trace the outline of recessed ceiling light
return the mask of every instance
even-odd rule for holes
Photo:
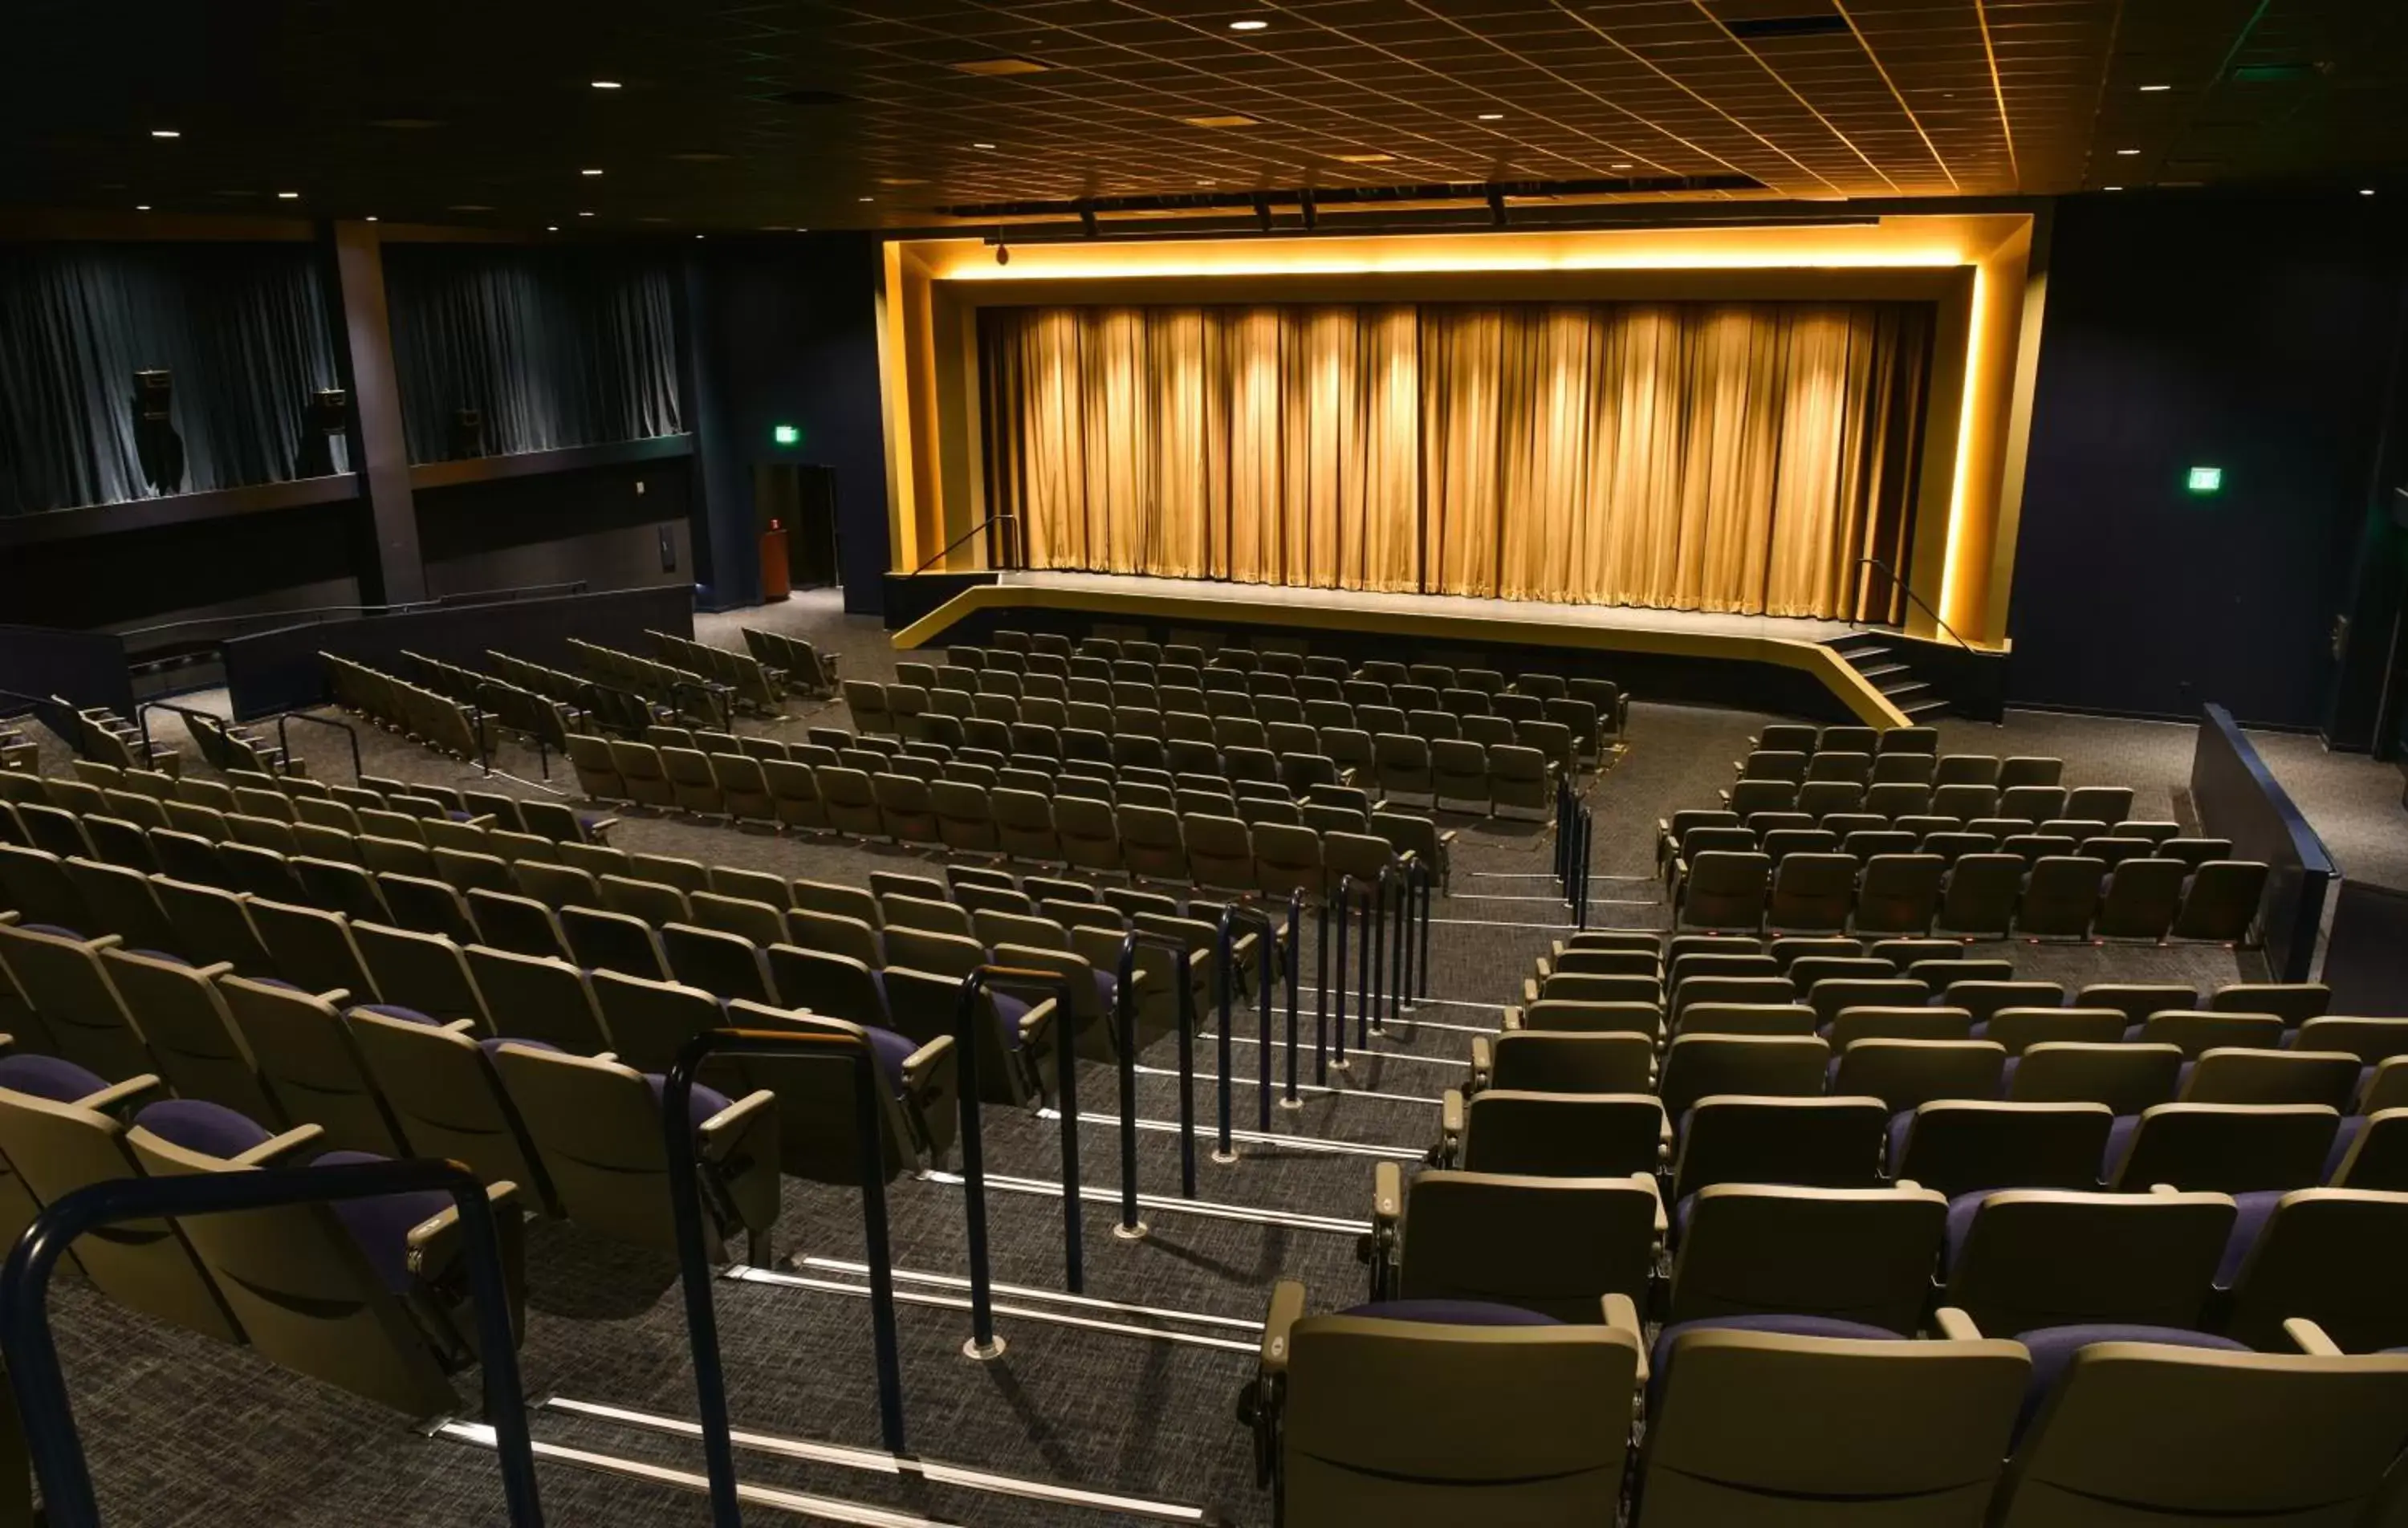
[[[1258,125],[1256,120],[1247,116],[1236,114],[1193,116],[1181,119],[1187,125],[1202,128],[1234,128]]]
[[[1240,32],[1259,32],[1267,29],[1269,23],[1266,20],[1254,19],[1234,21],[1228,23],[1229,30]]]
[[[1332,156],[1340,163],[1361,164],[1394,163],[1395,155],[1381,153],[1365,153]]]
[[[2122,192],[2125,188],[2120,185],[2109,185],[2102,188],[2105,192],[2112,193]]]
[[[559,226],[557,225],[547,225],[546,232],[559,232]]]
[[[1200,179],[1196,183],[1200,187],[1210,187],[1217,185],[1217,179]]]
[[[596,215],[588,209],[584,211],[580,211],[577,215],[580,218],[591,218]]]
[[[367,222],[377,222],[381,220],[376,215],[367,215],[364,221]]]
[[[1613,170],[1620,171],[1627,171],[1635,167],[1631,163],[1612,163],[1609,167]]]
[[[2142,93],[2148,93],[2168,92],[2172,89],[2172,85],[2160,83],[2157,84],[2143,84],[2137,88]]]
[[[916,178],[897,178],[881,177],[878,183],[892,187],[903,187],[927,184],[926,179]]]
[[[600,168],[584,168],[580,171],[581,176],[589,178],[600,177],[606,172]]]
[[[136,210],[147,212],[152,209],[150,204],[140,204],[136,207]]]
[[[2362,188],[2358,193],[2363,197],[2372,197],[2377,193],[2373,188]]]
[[[861,203],[870,203],[874,201],[874,196],[863,195],[857,199]]]
[[[701,240],[707,236],[699,233],[694,236],[696,240]]]
[[[1478,114],[1477,121],[1490,121],[1502,120],[1505,114],[1501,112],[1485,112]]]
[[[973,142],[972,147],[977,150],[989,150],[996,149],[996,144],[989,142]]]
[[[2141,150],[2134,148],[2123,148],[2115,150],[2116,155],[2120,157],[2132,157],[2141,154]]]
[[[152,137],[158,139],[176,139],[181,136],[180,131],[169,129],[154,129],[150,133]]]
[[[609,79],[595,79],[591,82],[591,88],[603,91],[614,91],[622,88],[622,82]]]
[[[1006,56],[994,58],[970,60],[951,65],[955,71],[984,78],[1006,78],[1047,71],[1048,66],[1036,61],[1025,58]]]
[[[300,193],[296,192],[287,191],[278,193],[277,197],[280,200],[294,200],[299,199]]]

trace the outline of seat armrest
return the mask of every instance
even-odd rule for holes
[[[1392,1160],[1382,1160],[1375,1164],[1373,1196],[1373,1221],[1375,1233],[1384,1226],[1391,1229],[1401,1219],[1404,1192],[1401,1164]]]
[[[767,1090],[756,1090],[702,1122],[697,1129],[702,1157],[716,1160],[735,1145],[764,1116],[775,1120],[775,1094]]]
[[[423,1286],[439,1287],[449,1283],[468,1245],[456,1205],[451,1205],[408,1231],[408,1265],[414,1279]],[[487,1197],[496,1230],[512,1334],[523,1335],[523,1225],[525,1219],[515,1184],[504,1179],[487,1186]],[[462,1335],[473,1343],[475,1333],[472,1327]]]
[[[1460,830],[1443,830],[1438,836],[1438,841],[1442,850],[1455,843],[1458,836]]]
[[[1059,998],[1048,997],[1031,1006],[1019,1021],[1022,1049],[1039,1042],[1049,1030],[1054,1017]],[[1142,975],[1133,974],[1131,985],[1134,990],[1142,986]]]
[[[1441,1103],[1441,1124],[1439,1161],[1440,1166],[1453,1166],[1460,1157],[1466,1124],[1466,1107],[1464,1096],[1460,1090],[1450,1089],[1444,1093]]]
[[[1504,1033],[1512,1033],[1521,1031],[1524,1027],[1524,1017],[1523,1008],[1519,1006],[1509,1006],[1504,1008],[1499,1030]]]
[[[236,971],[235,962],[227,961],[221,961],[198,968],[194,974],[202,979],[213,982],[219,978]]]
[[[580,821],[580,829],[588,841],[598,844],[609,830],[618,825],[621,820],[615,817],[603,817],[588,821]]]
[[[85,942],[93,950],[103,950],[122,947],[123,942],[122,935],[116,934],[105,934],[93,937]]]
[[[1494,1070],[1492,1037],[1485,1035],[1475,1035],[1471,1042],[1470,1076],[1465,1089],[1467,1094],[1475,1094],[1485,1090]]]
[[[141,1074],[118,1083],[112,1084],[78,1101],[78,1107],[104,1113],[112,1111],[161,1088],[161,1080],[155,1074]]]
[[[22,915],[14,909],[0,910],[0,924],[14,925],[22,921]]]
[[[1522,992],[1524,1006],[1535,1005],[1541,998],[1541,988],[1537,979],[1526,978],[1523,984]]]
[[[239,1154],[232,1160],[236,1165],[260,1166],[273,1164],[292,1156],[304,1148],[316,1145],[323,1136],[322,1127],[313,1123],[305,1123],[274,1137]]]
[[[1953,1341],[1967,1341],[1981,1340],[1984,1335],[1968,1312],[1959,1307],[1942,1305],[1936,1313],[1935,1324],[1942,1338]]]
[[[351,1000],[350,989],[335,988],[314,994],[318,1000],[338,1009],[343,1008]]]
[[[445,1033],[460,1035],[472,1035],[477,1027],[477,1021],[470,1018],[462,1018],[440,1026]]]
[[[2284,1333],[2302,1354],[2318,1357],[2342,1357],[2342,1350],[2317,1322],[2306,1318],[2289,1318],[2283,1322]]]
[[[1542,955],[1537,958],[1535,964],[1535,979],[1542,985],[1553,973],[1553,962],[1546,956]]]
[[[907,1089],[914,1087],[932,1071],[951,1060],[955,1044],[954,1036],[941,1035],[922,1046],[904,1061],[902,1071]]]
[[[1656,1174],[1645,1172],[1629,1174],[1630,1182],[1646,1189],[1655,1202],[1653,1230],[1659,1246],[1668,1237],[1670,1226],[1667,1208],[1663,1201],[1660,1180]]]
[[[1642,1388],[1648,1377],[1647,1349],[1637,1307],[1629,1296],[1619,1292],[1603,1294],[1601,1301],[1603,1322],[1608,1328],[1627,1335],[1637,1350],[1638,1370],[1637,1378]]]
[[[1284,1374],[1290,1357],[1292,1327],[1303,1315],[1305,1290],[1301,1282],[1284,1278],[1275,1284],[1267,1314],[1259,1357],[1261,1371],[1265,1376]]]

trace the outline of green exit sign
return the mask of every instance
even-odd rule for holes
[[[2189,493],[2200,495],[2214,494],[2221,491],[2224,474],[2221,466],[2191,466],[2187,473],[2186,486]]]
[[[781,423],[773,427],[773,440],[776,445],[782,447],[790,447],[799,444],[801,437],[801,433],[798,427],[791,424]]]

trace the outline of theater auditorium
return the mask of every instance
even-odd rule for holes
[[[916,0],[332,6],[82,3],[12,17],[0,143],[0,1528],[738,1528],[738,1523],[1197,1528],[2381,1528],[2408,1522],[2408,21],[2397,0]]]

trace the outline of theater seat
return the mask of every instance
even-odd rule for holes
[[[1569,1325],[1514,1307],[1454,1301],[1375,1303],[1332,1316],[1305,1317],[1303,1285],[1284,1280],[1272,1292],[1257,1375],[1240,1410],[1258,1429],[1258,1458],[1270,1465],[1280,1520],[1293,1528],[1380,1523],[1385,1528],[1456,1528],[1467,1522],[1544,1524],[1612,1521],[1621,1493],[1627,1434],[1623,1425],[1642,1357],[1636,1314],[1627,1298],[1608,1297],[1600,1322]]]

